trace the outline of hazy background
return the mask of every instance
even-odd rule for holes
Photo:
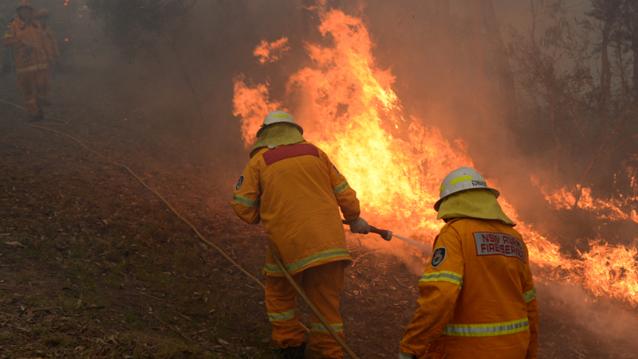
[[[638,139],[636,65],[633,54],[638,52],[638,12],[631,1],[568,0],[464,1],[459,0],[345,1],[321,1],[326,8],[337,7],[364,19],[376,45],[374,52],[380,68],[389,69],[396,77],[395,88],[408,116],[417,116],[427,125],[439,128],[449,140],[462,139],[471,158],[487,177],[498,179],[498,185],[526,220],[561,243],[567,255],[586,250],[591,239],[604,239],[613,243],[633,244],[638,230],[635,221],[602,221],[597,213],[580,209],[554,210],[544,200],[539,186],[550,192],[565,187],[578,197],[577,184],[592,188],[592,197],[615,200],[626,214],[638,209]],[[232,117],[233,79],[243,74],[253,81],[271,83],[271,97],[283,101],[287,76],[309,63],[304,51],[304,42],[325,42],[316,29],[319,22],[314,0],[198,0],[142,0],[120,1],[94,0],[40,0],[33,3],[52,10],[51,22],[63,52],[59,71],[82,71],[100,79],[129,123],[136,123],[136,136],[153,143],[163,152],[191,162],[218,163],[219,175],[214,180],[230,185],[243,165],[246,155],[239,132],[239,119]],[[251,54],[261,39],[271,41],[286,36],[292,49],[279,63],[261,66]],[[0,20],[6,23],[14,14],[14,5],[4,1],[0,6]],[[82,87],[82,82],[59,83],[60,87]]]
[[[335,6],[364,19],[376,45],[374,52],[380,68],[389,68],[396,77],[396,90],[408,114],[418,117],[427,125],[439,128],[448,139],[462,139],[478,168],[489,178],[498,178],[498,185],[526,220],[561,244],[566,256],[587,249],[589,240],[600,239],[628,245],[636,242],[638,228],[635,222],[600,220],[596,213],[579,209],[554,210],[545,201],[535,182],[552,190],[580,185],[592,187],[594,197],[617,199],[626,213],[637,209],[638,184],[638,88],[635,56],[638,52],[638,11],[631,1],[547,0],[396,0],[355,1],[326,1],[325,6]],[[108,92],[108,100],[116,102],[114,126],[126,118],[131,138],[156,146],[158,160],[213,164],[218,171],[209,179],[212,185],[231,186],[247,157],[239,132],[239,119],[232,117],[233,79],[244,73],[256,82],[269,81],[274,99],[283,99],[287,77],[308,62],[303,50],[304,41],[324,42],[316,30],[319,20],[312,0],[154,0],[71,0],[66,7],[63,0],[34,0],[35,5],[52,10],[52,26],[63,50],[59,70],[99,79],[101,92],[89,87],[82,80],[57,85],[76,88],[86,94]],[[284,36],[290,37],[291,52],[278,63],[261,67],[251,53],[261,39],[271,41]],[[593,328],[619,322],[629,309],[609,305],[607,316],[588,323]],[[10,0],[0,3],[0,20],[5,23],[13,16],[14,6]],[[555,297],[579,297],[578,289],[553,289]],[[630,321],[610,334],[631,333],[638,325]],[[599,308],[581,301],[574,311],[593,313]]]

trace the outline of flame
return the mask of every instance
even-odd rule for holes
[[[260,127],[263,117],[269,112],[278,109],[283,109],[282,105],[277,102],[271,102],[268,97],[268,88],[266,84],[260,84],[253,87],[250,87],[245,84],[242,78],[235,79],[233,104],[234,108],[234,115],[242,117],[242,126],[241,130],[244,141],[247,144],[253,142],[256,133]]]
[[[592,195],[592,189],[588,187],[576,184],[575,188],[570,190],[565,186],[553,192],[549,192],[541,186],[541,189],[546,201],[556,209],[561,210],[570,210],[574,208],[579,208],[594,213],[600,220],[615,221],[632,221],[638,224],[638,214],[635,208],[631,208],[632,203],[638,202],[638,195],[607,199],[595,198]],[[630,183],[635,183],[633,177]],[[626,210],[623,208],[630,208]]]
[[[272,63],[280,60],[283,55],[291,49],[288,44],[288,40],[285,36],[279,39],[272,42],[268,42],[263,39],[258,46],[254,50],[253,55],[258,58],[259,64]]]
[[[306,138],[324,150],[357,191],[363,208],[371,212],[362,214],[376,222],[391,225],[393,230],[433,238],[442,225],[431,205],[437,200],[440,181],[450,170],[460,166],[474,166],[462,141],[449,141],[437,129],[423,125],[423,120],[405,117],[399,97],[392,88],[395,79],[392,74],[377,67],[372,51],[373,45],[366,27],[361,19],[347,15],[338,9],[322,13],[322,20],[319,30],[322,36],[331,39],[332,45],[305,44],[312,65],[300,69],[289,77],[286,94],[287,100],[295,104],[295,114],[304,128]],[[638,285],[636,274],[635,249],[608,246],[601,243],[592,246],[592,250],[574,259],[563,257],[559,246],[521,220],[515,210],[503,197],[500,202],[510,217],[518,223],[517,229],[522,233],[528,246],[531,260],[541,271],[544,279],[560,279],[578,281],[596,296],[611,296],[638,307],[635,290]],[[247,146],[254,141],[255,134],[267,112],[282,107],[281,103],[270,101],[268,84],[248,85],[242,75],[235,80],[234,115],[241,118],[242,136]],[[601,260],[609,256],[618,256],[623,262],[605,263]]]
[[[628,296],[635,299],[638,294],[638,250],[635,248],[628,248],[621,246],[614,246],[606,244],[602,242],[592,242],[590,251],[582,254],[584,269],[584,279],[586,286],[597,296],[607,296],[622,300]]]

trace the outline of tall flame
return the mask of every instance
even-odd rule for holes
[[[435,128],[424,126],[418,118],[406,118],[399,98],[392,88],[396,78],[389,72],[380,70],[375,63],[370,36],[362,20],[337,10],[332,10],[323,14],[319,30],[323,37],[332,39],[332,46],[306,44],[306,51],[313,64],[299,70],[290,77],[287,86],[287,102],[294,103],[296,117],[304,128],[306,138],[324,150],[347,177],[352,187],[357,190],[367,217],[392,226],[395,230],[432,238],[441,226],[432,207],[437,197],[440,180],[452,169],[459,166],[474,166],[461,141],[450,142]],[[544,278],[552,278],[558,275],[579,281],[595,295],[604,295],[623,300],[632,305],[638,305],[638,299],[635,295],[638,288],[636,249],[593,243],[592,250],[575,259],[565,258],[560,252],[560,247],[522,221],[506,199],[500,199],[504,209],[518,224],[517,229],[522,232],[528,245],[532,262],[542,269]],[[269,101],[268,84],[248,85],[243,76],[235,80],[234,115],[242,119],[242,135],[247,146],[251,143],[264,115],[270,110],[281,107],[280,103]]]

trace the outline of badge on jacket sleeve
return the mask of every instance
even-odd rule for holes
[[[431,263],[433,267],[437,267],[438,266],[445,260],[446,256],[446,248],[444,247],[440,247],[434,250]]]
[[[244,176],[240,176],[236,184],[235,189],[235,190],[239,190],[243,184],[244,180]]]

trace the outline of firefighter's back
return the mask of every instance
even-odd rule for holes
[[[350,259],[345,243],[345,236],[335,192],[339,188],[334,188],[331,178],[331,164],[326,155],[314,145],[306,142],[295,144],[263,149],[256,153],[253,160],[259,162],[261,191],[260,204],[260,218],[268,233],[279,249],[285,262],[290,263],[292,272],[329,261]],[[267,273],[270,267],[266,265]]]
[[[475,219],[458,219],[448,224],[449,230],[455,231],[460,238],[464,261],[463,286],[458,298],[452,320],[445,329],[444,344],[449,358],[525,358],[529,341],[529,329],[526,300],[531,284],[527,255],[527,249],[519,233],[510,226],[498,221],[490,221]]]
[[[278,218],[298,218],[303,221],[317,215],[334,217],[339,218],[337,203],[331,185],[328,166],[321,158],[319,149],[310,143],[293,144],[272,149],[268,149],[258,154],[263,160],[264,166],[261,175],[262,192],[261,201],[262,210],[261,219],[266,224]]]

